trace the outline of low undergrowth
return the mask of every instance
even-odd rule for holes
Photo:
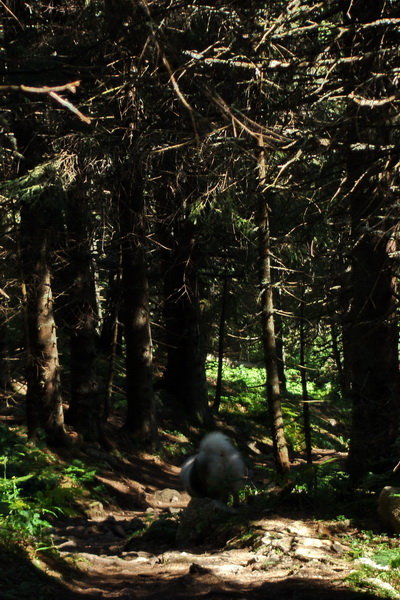
[[[284,476],[279,476],[271,466],[271,441],[268,437],[265,402],[265,374],[263,369],[251,368],[240,365],[224,367],[221,410],[218,416],[218,425],[238,434],[237,441],[251,470],[256,456],[245,453],[252,444],[257,446],[256,458],[264,479],[261,486],[250,477],[240,496],[243,502],[261,502],[264,511],[283,510],[294,511],[323,518],[348,521],[359,525],[359,534],[352,536],[349,558],[355,566],[349,582],[354,588],[372,590],[377,597],[400,597],[400,552],[398,548],[399,537],[366,532],[362,525],[363,518],[376,513],[376,491],[386,484],[384,475],[379,482],[368,477],[357,490],[352,489],[342,462],[333,457],[314,465],[301,464]],[[36,577],[36,570],[31,570],[37,548],[52,550],[48,533],[53,521],[62,515],[76,514],[79,510],[79,501],[83,498],[103,499],[105,491],[98,486],[96,475],[97,469],[83,459],[62,460],[39,442],[33,446],[28,440],[23,427],[0,425],[0,558],[3,553],[19,553],[20,563],[26,570],[24,578]],[[341,404],[332,402],[330,387],[310,385],[312,439],[315,448],[346,451],[347,411]],[[283,399],[285,430],[292,451],[301,456],[304,444],[301,397],[298,388],[298,376],[294,373],[288,379],[288,393]],[[196,449],[186,430],[166,424],[162,434],[164,460],[179,464]],[[159,519],[150,517],[144,528],[134,536],[145,544],[162,537],[166,544],[173,542],[178,525],[178,517]],[[208,373],[211,396],[215,381],[216,365],[210,362]],[[269,494],[268,486],[279,488],[279,495]],[[40,577],[40,585],[46,586],[46,579]],[[8,569],[4,560],[2,569]],[[13,599],[12,592],[7,598]],[[4,576],[0,569],[0,579]]]
[[[3,542],[22,541],[42,545],[53,518],[63,515],[75,514],[77,501],[88,493],[88,488],[95,495],[95,470],[86,466],[82,461],[72,460],[70,464],[63,463],[42,444],[33,445],[28,440],[22,427],[8,427],[0,425],[0,538]]]
[[[348,540],[351,546],[349,553],[349,559],[353,562],[354,570],[348,578],[348,583],[355,589],[371,592],[382,598],[400,598],[400,559],[399,536],[389,536],[385,534],[378,534],[369,530],[360,531],[358,535]]]

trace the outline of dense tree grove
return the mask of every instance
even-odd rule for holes
[[[44,429],[50,443],[64,443],[68,426],[74,428],[85,440],[106,442],[102,426],[112,410],[112,386],[117,368],[124,369],[125,427],[140,443],[153,446],[157,439],[157,398],[176,420],[208,428],[221,401],[207,398],[206,355],[264,362],[266,371],[265,428],[272,438],[277,469],[283,472],[290,468],[280,400],[285,393],[285,367],[301,369],[305,423],[310,420],[306,381],[328,366],[332,387],[353,407],[348,469],[353,481],[398,459],[397,445],[400,422],[397,305],[398,250],[400,21],[395,0],[343,0],[329,4],[304,1],[167,0],[8,0],[2,13],[1,64],[2,181],[0,185],[2,276],[0,307],[0,384],[5,398],[14,380],[27,381],[27,422],[32,438]]]

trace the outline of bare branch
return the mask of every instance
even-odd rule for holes
[[[372,108],[376,107],[380,107],[388,103],[391,103],[397,100],[395,95],[380,99],[370,99],[359,96],[356,96],[353,92],[348,95],[355,103],[361,106],[366,106]]]
[[[77,115],[80,119],[86,123],[90,124],[91,120],[90,118],[86,116],[78,109],[71,103],[67,100],[63,98],[56,93],[50,90],[49,95],[49,96],[56,100],[59,103],[67,108],[72,112]]]
[[[59,86],[47,86],[37,87],[27,86],[23,84],[19,85],[0,85],[0,93],[17,92],[39,94],[46,94],[78,116],[79,119],[89,124],[92,120],[85,115],[70,102],[59,95],[58,92],[67,91],[72,93],[76,93],[76,88],[80,85],[80,81],[75,81]]]
[[[23,30],[24,28],[21,22],[8,6],[5,4],[3,0],[0,0],[0,3],[5,9],[18,23],[21,27]]]
[[[1,287],[0,289],[0,295],[6,299],[10,299],[10,297]]]

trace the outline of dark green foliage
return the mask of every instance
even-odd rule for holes
[[[375,553],[371,558],[378,564],[384,566],[388,566],[392,568],[396,568],[400,567],[400,551],[397,549],[382,549]]]
[[[1,523],[0,538],[11,538],[16,540],[26,538],[33,539],[42,536],[50,525],[48,519],[61,514],[67,514],[73,512],[74,501],[82,494],[82,488],[61,485],[62,480],[69,475],[67,468],[65,473],[51,456],[36,446],[32,446],[27,442],[25,434],[20,430],[0,426],[0,519]],[[69,471],[74,471],[72,466]]]
[[[172,297],[196,302],[196,314],[191,325],[201,343],[189,363],[203,376],[203,350],[216,355],[223,280],[228,278],[224,359],[262,361],[256,262],[255,209],[258,183],[259,135],[267,147],[265,185],[263,190],[270,214],[272,274],[286,369],[287,389],[283,396],[285,432],[293,452],[303,451],[304,439],[301,405],[300,367],[307,377],[313,446],[345,450],[348,442],[353,367],[364,345],[364,336],[353,336],[361,347],[354,357],[348,334],[370,293],[362,293],[355,304],[350,272],[360,260],[350,261],[351,254],[371,234],[371,266],[379,245],[384,265],[391,264],[397,253],[385,243],[395,239],[396,201],[391,195],[398,187],[398,118],[392,98],[399,68],[395,2],[367,3],[371,9],[360,15],[360,3],[250,3],[246,8],[234,2],[205,3],[160,2],[148,7],[126,1],[114,12],[112,2],[71,2],[64,0],[47,10],[44,2],[24,2],[5,18],[4,55],[11,83],[49,85],[79,78],[83,81],[73,101],[95,117],[91,128],[47,95],[12,95],[2,113],[6,153],[1,202],[6,209],[4,241],[12,261],[4,261],[2,276],[7,285],[19,291],[18,234],[21,204],[35,202],[54,226],[56,310],[64,401],[68,399],[70,369],[68,343],[68,284],[60,276],[65,260],[65,199],[78,185],[90,214],[87,252],[93,251],[99,276],[98,296],[104,309],[110,269],[118,269],[119,245],[131,235],[149,275],[155,361],[161,375],[176,344],[166,340],[166,302]],[[247,372],[242,365],[224,376],[221,415],[236,423],[247,437],[268,438],[270,422],[266,413],[264,368]],[[179,387],[189,370],[183,363],[190,356],[183,345],[174,378],[174,397],[166,397],[159,412],[167,411],[180,423],[184,402],[190,405],[198,388],[193,377]],[[143,163],[143,223],[121,219],[128,228],[120,237],[118,198],[129,200],[133,217],[135,190],[130,184],[136,154]],[[127,346],[120,342],[114,385],[118,400],[111,409],[126,410],[126,371],[122,365]],[[357,213],[361,219],[355,230],[350,217],[355,190],[364,209],[364,199],[375,193],[379,205],[373,219]],[[14,328],[12,348],[22,348],[23,318],[15,315],[25,301],[17,291],[12,298],[13,309],[4,320]],[[370,315],[362,321],[372,346],[388,323],[370,324]],[[35,493],[43,490],[41,478],[18,479],[18,488]],[[176,268],[181,273],[171,292],[163,289],[165,274]],[[93,388],[93,412],[102,411],[104,391]],[[380,430],[391,420],[379,404],[374,408]],[[304,365],[300,365],[300,318],[305,331]],[[101,365],[101,381],[107,379],[107,347]],[[376,454],[368,467],[377,465],[383,443],[378,439]],[[180,443],[166,448],[171,455],[180,455]],[[9,476],[26,477],[9,463]],[[380,399],[380,379],[375,379],[374,396]],[[373,368],[375,361],[373,350],[366,352]],[[382,9],[384,18],[368,24]],[[391,343],[397,358],[396,330]],[[395,389],[393,369],[387,384]],[[374,287],[380,273],[370,273]],[[75,317],[78,324],[82,315],[77,307]]]

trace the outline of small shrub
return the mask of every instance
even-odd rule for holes
[[[73,512],[73,505],[77,497],[82,494],[82,488],[73,485],[68,487],[60,485],[65,477],[50,454],[30,444],[21,430],[0,426],[0,433],[0,472],[0,535],[3,540],[17,540],[39,538],[44,535],[45,530],[50,526],[48,519],[59,514],[67,514]],[[85,480],[83,469],[74,465],[64,470],[77,480],[76,469],[81,477]],[[87,478],[93,478],[93,472],[86,473]]]

